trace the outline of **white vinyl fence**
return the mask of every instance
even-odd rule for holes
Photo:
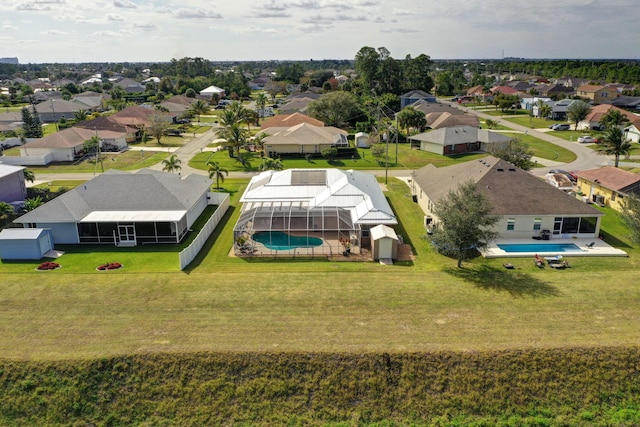
[[[193,261],[217,226],[229,207],[230,196],[226,193],[209,193],[209,205],[218,205],[218,207],[212,216],[207,222],[191,244],[189,246],[179,253],[180,269],[183,270]]]

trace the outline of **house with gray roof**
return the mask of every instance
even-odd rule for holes
[[[179,243],[184,239],[190,228],[208,205],[208,193],[213,181],[204,176],[193,174],[183,177],[178,174],[173,174],[147,169],[133,173],[111,170],[65,193],[15,220],[27,228],[46,228],[51,230],[54,244],[103,244],[121,246],[134,246],[138,244]]]
[[[41,156],[48,159],[51,162],[68,162],[76,160],[85,155],[84,150],[84,143],[94,137],[98,136],[100,151],[106,151],[119,152],[127,149],[126,133],[120,131],[106,130],[92,130],[74,126],[46,136],[32,140],[28,142],[20,147],[21,156]]]
[[[418,146],[420,150],[442,155],[450,155],[477,152],[488,151],[493,144],[501,144],[508,143],[512,138],[491,130],[479,129],[473,126],[455,126],[453,127],[446,127],[426,132],[408,137],[412,146]]]
[[[472,181],[481,193],[487,197],[493,206],[493,213],[501,218],[494,228],[501,239],[529,239],[545,230],[551,230],[551,238],[594,238],[598,236],[603,213],[584,202],[550,185],[529,173],[501,159],[489,156],[482,159],[439,168],[430,164],[414,172],[412,182],[414,197],[425,213],[425,223],[437,224],[439,220],[434,212],[434,206],[462,183]]]
[[[435,103],[437,98],[431,94],[421,90],[412,90],[400,96],[401,105],[401,109],[414,103],[420,100]]]

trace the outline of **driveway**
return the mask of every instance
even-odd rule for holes
[[[562,166],[563,169],[572,170],[587,170],[609,165],[610,161],[608,157],[599,154],[587,146],[581,144],[576,141],[570,141],[547,134],[546,132],[538,129],[532,129],[528,127],[516,124],[512,122],[503,120],[499,117],[494,116],[450,102],[442,101],[442,103],[449,104],[453,107],[457,108],[470,114],[474,114],[480,118],[485,119],[497,120],[498,122],[515,130],[562,147],[575,153],[577,157],[575,161],[566,164],[549,162],[540,158],[539,163],[546,166],[541,168],[536,168],[531,171],[535,176],[544,176],[550,169]]]

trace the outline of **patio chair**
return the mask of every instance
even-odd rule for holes
[[[594,247],[595,243],[595,241],[594,241],[590,243],[585,245],[586,248],[588,249],[592,249]]]

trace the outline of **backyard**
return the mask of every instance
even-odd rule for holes
[[[637,250],[629,245],[626,232],[609,209],[603,223],[603,238],[629,252],[630,258],[572,258],[572,268],[562,271],[536,269],[532,260],[512,259],[516,271],[503,270],[501,260],[474,259],[461,269],[455,268],[456,261],[437,254],[423,235],[422,213],[412,200],[407,185],[391,178],[387,195],[400,220],[396,229],[412,247],[417,259],[391,266],[299,258],[280,259],[236,258],[228,255],[232,244],[232,229],[239,214],[238,198],[247,180],[226,179],[223,187],[231,193],[232,206],[200,256],[182,273],[174,266],[175,252],[162,248],[147,247],[124,251],[111,247],[95,248],[73,247],[57,261],[63,266],[57,271],[35,272],[36,262],[0,263],[0,298],[5,305],[0,315],[0,356],[9,358],[50,359],[84,358],[133,353],[199,351],[393,351],[476,350],[636,345],[639,324],[637,283],[640,278]],[[121,262],[125,269],[100,273],[94,267],[107,262]]]

